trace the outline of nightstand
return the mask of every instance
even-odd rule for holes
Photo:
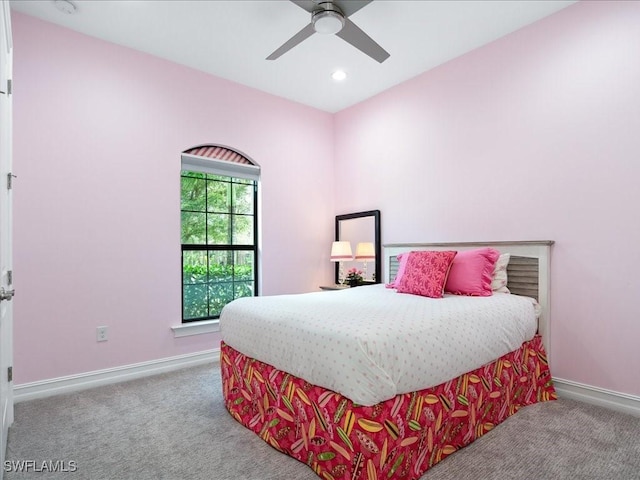
[[[322,290],[329,291],[334,290],[338,290],[347,289],[351,287],[347,285],[341,285],[333,284],[335,285],[320,286],[319,288]]]

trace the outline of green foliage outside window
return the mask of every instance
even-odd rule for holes
[[[218,317],[223,307],[235,298],[253,295],[255,290],[255,254],[254,209],[255,181],[182,170],[181,179],[181,228],[183,276],[183,321]]]

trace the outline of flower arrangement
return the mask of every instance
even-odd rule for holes
[[[362,271],[354,267],[347,271],[347,275],[345,279],[345,283],[349,284],[351,286],[356,286],[362,284],[363,280]]]

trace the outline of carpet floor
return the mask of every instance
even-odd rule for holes
[[[230,417],[223,404],[218,365],[204,365],[146,378],[69,394],[19,403],[15,407],[15,421],[9,433],[5,479],[12,480],[72,478],[86,480],[183,480],[315,480],[319,479],[309,467],[276,451]],[[640,480],[640,418],[571,400],[561,399],[524,408],[480,439],[446,459],[425,473],[420,480],[549,479]]]

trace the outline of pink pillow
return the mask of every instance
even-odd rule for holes
[[[451,265],[457,252],[455,251],[411,251],[408,255],[407,261],[404,273],[400,279],[397,288],[397,293],[407,293],[434,298],[441,298],[443,295],[444,288]]]
[[[406,267],[407,260],[409,256],[408,253],[401,253],[396,257],[399,262],[399,264],[395,279],[390,283],[385,285],[386,288],[397,288],[398,284],[399,284],[400,280],[404,274]]]
[[[450,272],[446,282],[445,289],[446,293],[451,293],[459,295],[482,296],[492,296],[492,277],[495,265],[500,255],[499,251],[492,248],[480,248],[476,249],[458,252],[452,264]]]

